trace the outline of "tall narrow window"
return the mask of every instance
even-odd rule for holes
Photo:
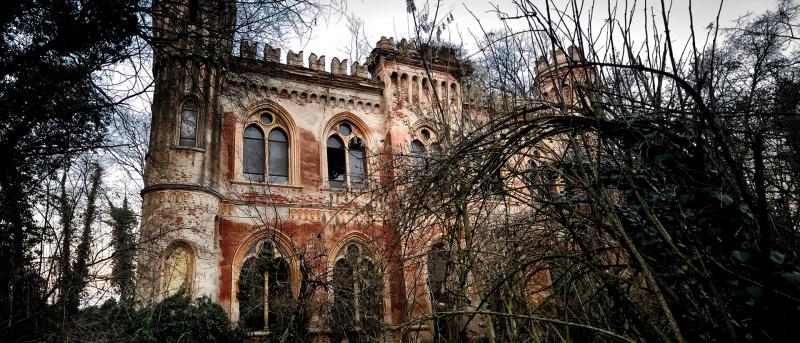
[[[253,331],[261,331],[282,332],[289,324],[290,314],[294,307],[290,289],[290,271],[288,261],[278,253],[269,242],[265,242],[253,247],[242,265],[238,282],[238,289],[237,298],[239,302],[240,323],[247,329]]]
[[[415,130],[414,135],[415,139],[412,140],[409,147],[409,153],[411,165],[413,167],[429,167],[430,157],[436,157],[436,153],[438,149],[438,143],[431,129],[426,127],[422,127]]]
[[[184,102],[182,109],[181,118],[179,144],[180,146],[197,147],[197,129],[198,115],[197,106],[195,102],[191,100]]]
[[[382,280],[374,263],[365,254],[366,250],[361,246],[355,243],[350,243],[344,251],[340,252],[334,265],[332,284],[334,288],[333,323],[335,334],[339,335],[337,342],[346,337],[348,342],[372,342],[378,340],[383,316],[382,305]]]
[[[327,141],[328,172],[329,184],[331,188],[341,188],[345,186],[346,163],[344,142],[337,136],[330,136]]]
[[[257,125],[249,125],[244,132],[243,159],[243,172],[245,180],[254,181],[263,181],[265,165],[264,164],[265,151],[264,146],[264,136],[262,131]]]
[[[273,183],[284,184],[289,183],[289,159],[288,140],[287,136],[283,130],[279,128],[275,128],[270,131],[268,138],[269,159],[268,163],[269,173],[269,182]]]
[[[418,140],[416,139],[411,142],[410,149],[410,158],[411,156],[413,166],[422,166],[424,162],[425,154],[425,146]]]
[[[348,148],[349,154],[349,166],[351,187],[359,189],[364,188],[365,176],[366,169],[365,164],[365,155],[363,143],[360,138],[356,137],[350,140]]]
[[[194,256],[189,247],[183,244],[176,244],[168,249],[168,253],[165,259],[162,278],[163,282],[163,291],[165,296],[173,295],[181,290],[185,291],[188,296],[191,291],[191,276],[194,263]]]
[[[427,267],[432,309],[433,324],[433,342],[457,342],[464,341],[466,337],[461,337],[462,319],[456,315],[446,315],[441,313],[456,312],[458,309],[459,298],[459,293],[451,288],[451,278],[455,273],[455,266],[451,257],[451,252],[444,242],[438,242],[432,246],[428,254]]]
[[[338,124],[332,131],[326,143],[328,180],[328,184],[330,188],[342,188],[363,189],[367,184],[366,146],[362,137],[361,133],[354,129],[350,123],[345,121]]]
[[[290,137],[287,122],[282,117],[270,112],[263,112],[253,117],[245,129],[243,137],[243,175],[245,180],[262,182],[266,181],[273,184],[290,184],[290,161],[292,157],[290,151]]]

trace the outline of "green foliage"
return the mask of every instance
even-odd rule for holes
[[[75,325],[75,332],[70,340],[79,341],[163,342],[240,342],[244,337],[243,331],[235,327],[218,304],[206,297],[195,299],[188,298],[184,292],[180,292],[159,302],[137,309],[125,304],[110,300],[98,307],[88,307],[79,313],[79,325]]]
[[[221,307],[209,298],[204,297],[194,300],[189,299],[183,292],[179,293],[151,306],[138,311],[138,323],[135,333],[136,340],[142,342],[205,342],[209,341],[220,342],[239,342],[242,338],[242,332],[234,328]]]
[[[41,196],[43,180],[54,172],[62,159],[62,154],[98,146],[103,139],[113,103],[97,84],[94,73],[128,56],[128,49],[133,38],[138,33],[137,0],[101,0],[51,1],[13,0],[3,2],[0,23],[0,97],[0,153],[4,160],[0,167],[0,321],[4,327],[20,325],[19,331],[12,327],[4,333],[5,339],[17,332],[25,336],[38,331],[36,315],[41,315],[47,305],[30,299],[19,299],[27,294],[11,290],[30,288],[25,283],[27,271],[38,269],[32,265],[32,256],[42,239],[42,230],[34,225],[32,209]]]
[[[114,250],[114,254],[112,258],[112,268],[111,283],[116,288],[120,295],[121,302],[126,303],[132,303],[134,295],[134,284],[135,272],[134,274],[135,237],[133,231],[136,225],[136,214],[129,208],[127,198],[123,202],[122,207],[111,207],[110,212],[111,219],[108,224],[112,227],[112,246]]]
[[[682,136],[680,127],[637,119],[622,123],[608,122],[598,128],[599,139],[615,142],[630,159],[624,164],[601,163],[593,165],[574,160],[565,162],[560,166],[570,178],[578,179],[583,175],[598,175],[592,187],[570,189],[560,196],[565,205],[574,206],[579,194],[591,194],[582,200],[596,209],[601,202],[598,189],[613,189],[621,197],[614,203],[613,212],[620,220],[620,228],[608,223],[607,232],[625,249],[629,266],[642,275],[646,269],[652,270],[657,284],[684,337],[694,341],[721,342],[735,336],[744,341],[779,340],[788,339],[791,320],[800,316],[795,296],[800,294],[800,286],[790,280],[799,271],[794,261],[788,261],[786,252],[775,249],[764,251],[759,244],[762,234],[754,211],[737,191],[724,183],[725,178],[707,165],[687,138],[689,134]],[[646,266],[633,257],[637,252],[643,256]],[[616,298],[614,306],[621,306],[625,300]],[[647,337],[647,330],[641,329],[637,335]],[[763,316],[771,317],[769,321],[762,320]]]

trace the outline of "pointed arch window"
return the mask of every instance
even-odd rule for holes
[[[265,112],[253,120],[245,129],[243,135],[242,166],[243,178],[248,181],[267,182],[275,184],[288,184],[290,180],[290,163],[291,159],[290,148],[291,140],[283,121],[275,117],[271,113]],[[268,132],[265,139],[265,132]]]
[[[181,114],[180,128],[179,141],[179,146],[193,147],[197,147],[197,136],[198,114],[198,108],[196,102],[193,100],[188,100],[183,103]]]
[[[348,188],[361,189],[366,187],[367,183],[366,174],[367,170],[366,157],[366,147],[360,132],[355,131],[351,123],[345,121],[338,124],[326,141],[328,184],[330,188]]]
[[[460,297],[460,293],[453,288],[454,284],[453,277],[457,273],[452,252],[445,242],[440,241],[433,245],[427,255],[427,268],[433,320],[433,342],[455,342],[464,341],[466,337],[462,337],[461,332],[462,325],[460,316],[442,314],[446,313],[457,312],[460,303],[465,302]]]
[[[332,311],[333,325],[337,334],[351,342],[360,342],[377,341],[380,332],[383,315],[383,291],[382,279],[374,261],[368,257],[366,248],[356,243],[349,243],[347,247],[338,253],[333,268],[333,293],[334,297]]]
[[[418,166],[423,165],[424,159],[427,152],[425,147],[418,139],[414,139],[411,143],[410,148],[410,153],[412,160],[413,165]]]
[[[287,320],[294,306],[291,294],[290,279],[291,271],[287,260],[270,242],[262,242],[251,247],[241,267],[238,282],[237,299],[239,303],[239,324],[251,331],[259,331],[280,332],[289,324]]]
[[[431,129],[427,127],[422,127],[417,129],[414,135],[416,137],[411,142],[409,148],[409,154],[411,166],[416,167],[427,167],[430,159],[438,156],[439,144],[436,140],[435,135]]]
[[[171,296],[183,290],[187,296],[191,296],[191,283],[194,265],[194,254],[191,248],[184,243],[177,243],[167,248],[167,254],[165,258],[162,273],[162,289],[165,296]]]
[[[263,181],[264,169],[264,158],[265,154],[264,147],[264,134],[260,127],[254,124],[250,124],[244,131],[243,160],[243,171],[245,179],[251,181]]]
[[[274,183],[285,184],[289,182],[289,158],[288,137],[284,131],[280,128],[275,128],[270,131],[268,138],[269,162],[268,160],[269,174],[269,182]]]

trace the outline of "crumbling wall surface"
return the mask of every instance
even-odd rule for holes
[[[308,280],[318,287],[308,300],[312,331],[323,333],[330,332],[328,317],[332,296],[331,289],[319,286],[330,284],[333,257],[348,243],[356,241],[365,245],[373,255],[374,260],[381,264],[382,227],[380,223],[349,211],[341,211],[277,206],[260,206],[252,204],[224,205],[219,222],[218,244],[220,249],[218,289],[219,293],[218,301],[234,320],[239,317],[237,297],[239,269],[243,262],[243,252],[264,241],[272,242],[290,262],[293,295],[297,297],[302,282],[300,268],[301,263],[306,269]],[[387,307],[391,305],[387,294],[384,300]],[[393,322],[393,318],[387,316],[387,322]]]
[[[140,243],[141,250],[137,255],[137,271],[139,275],[139,282],[137,286],[138,298],[144,300],[158,300],[164,296],[162,271],[165,259],[170,247],[179,242],[187,245],[191,248],[194,259],[194,269],[190,274],[189,287],[190,293],[194,296],[206,295],[213,299],[217,298],[218,261],[219,257],[218,250],[215,244],[215,222],[219,207],[219,199],[216,195],[198,191],[176,190],[158,190],[144,194],[141,222]]]

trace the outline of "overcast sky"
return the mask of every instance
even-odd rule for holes
[[[452,13],[455,20],[445,35],[451,42],[464,44],[471,54],[477,49],[473,35],[479,35],[481,31],[477,21],[470,12],[476,15],[485,29],[490,30],[502,27],[495,11],[495,7],[511,15],[516,12],[515,0],[486,1],[442,0],[441,10]],[[373,45],[381,36],[394,37],[410,37],[412,18],[406,13],[406,0],[350,0],[347,5],[346,12],[364,20],[368,38]],[[343,50],[349,41],[346,19],[341,15],[333,15],[325,20],[319,20],[310,38],[290,40],[287,47],[295,51],[303,50],[306,57],[311,53],[327,56],[328,61],[335,56],[342,58],[347,57]],[[748,13],[759,14],[776,6],[778,0],[724,0],[720,20],[720,27],[730,27],[735,19]],[[672,13],[669,21],[674,41],[685,42],[689,35],[689,0],[673,0],[672,5]],[[692,4],[694,13],[695,29],[700,30],[714,22],[719,6],[719,0],[694,0]],[[638,17],[642,17],[644,6],[660,8],[660,0],[639,1],[636,4]],[[595,13],[606,13],[607,1],[599,0],[595,6]],[[544,0],[531,0],[534,5],[543,6]],[[562,1],[556,0],[556,5],[567,4],[566,0]],[[589,7],[592,0],[585,0],[585,8]],[[626,1],[620,0],[618,5],[623,7]],[[628,0],[629,7],[635,0]],[[417,1],[418,7],[423,2]],[[610,0],[613,7],[614,1]],[[668,7],[670,2],[666,0]]]

